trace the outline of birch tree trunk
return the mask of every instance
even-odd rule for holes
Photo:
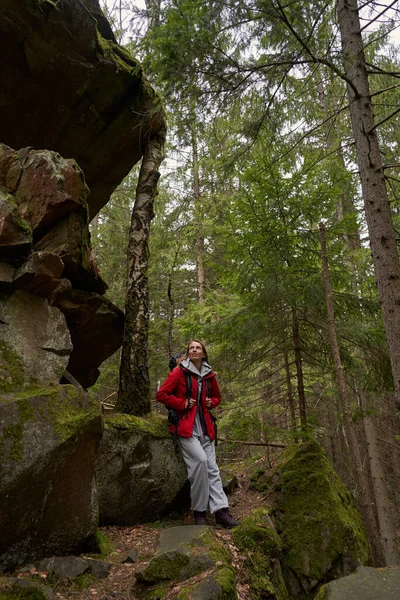
[[[368,457],[369,462],[379,526],[380,536],[386,564],[387,566],[399,564],[399,555],[397,547],[397,543],[396,534],[391,512],[391,506],[384,473],[381,463],[378,445],[376,426],[373,417],[369,416],[365,416],[363,422],[366,440]]]
[[[352,418],[350,402],[336,334],[336,325],[334,311],[333,295],[331,286],[326,247],[325,225],[320,222],[320,235],[323,276],[326,295],[328,329],[335,374],[339,395],[342,405],[345,425],[352,456],[355,477],[357,484],[359,505],[371,546],[374,559],[375,566],[384,566],[384,560],[371,497],[356,436],[354,423]]]
[[[143,157],[136,192],[136,196],[132,215],[127,254],[128,264],[127,285],[125,307],[125,325],[121,359],[119,392],[116,407],[118,411],[138,416],[148,413],[151,409],[150,388],[148,364],[148,337],[149,317],[148,294],[148,261],[149,255],[148,244],[150,229],[150,223],[153,216],[153,205],[157,190],[157,183],[160,176],[158,169],[164,158],[165,128],[161,128],[158,132],[149,136]]]
[[[352,126],[358,164],[375,273],[395,386],[396,402],[397,409],[400,410],[400,264],[385,181],[384,172],[374,120],[363,46],[360,27],[358,0],[337,0],[337,11],[341,38],[344,69],[347,80],[347,88]]]

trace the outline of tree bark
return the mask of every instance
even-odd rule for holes
[[[396,534],[391,512],[391,506],[384,473],[381,463],[379,451],[375,421],[372,416],[365,416],[363,422],[366,440],[368,457],[369,462],[374,494],[380,534],[385,560],[387,566],[399,564],[399,553],[397,547],[397,543]]]
[[[335,375],[340,399],[342,404],[345,425],[351,452],[358,491],[358,498],[361,512],[369,538],[373,554],[375,566],[384,566],[383,554],[367,480],[355,432],[355,427],[352,416],[350,402],[336,334],[336,327],[333,298],[326,248],[325,226],[321,222],[319,226],[320,232],[321,253],[322,261],[323,277],[326,295],[328,329],[332,356],[334,364]]]
[[[284,353],[284,361],[286,380],[287,392],[287,396],[290,415],[290,425],[291,431],[294,436],[294,441],[296,442],[298,441],[297,434],[297,427],[295,411],[293,393],[288,355],[288,354],[285,348]]]
[[[299,405],[300,422],[303,433],[307,427],[307,412],[304,385],[304,381],[302,365],[301,348],[301,340],[297,312],[295,308],[292,308],[292,333],[294,345],[297,382]]]
[[[125,325],[121,359],[119,392],[116,406],[118,411],[139,416],[150,412],[151,408],[148,362],[148,337],[149,317],[148,294],[148,261],[149,255],[148,244],[150,229],[150,223],[153,216],[153,205],[157,190],[157,183],[160,176],[158,169],[164,158],[165,128],[161,128],[158,132],[149,136],[143,157],[136,192],[136,196],[132,215],[128,246],[128,268],[125,310]]]
[[[357,0],[337,0],[337,10],[342,46],[343,61],[347,82],[350,112],[365,209],[375,273],[395,386],[396,402],[397,409],[400,410],[400,264],[382,163],[372,109],[371,99],[360,25],[358,4]]]
[[[195,129],[195,112],[192,110],[193,120],[191,129],[192,155],[193,185],[194,207],[196,234],[195,249],[196,255],[197,277],[198,299],[199,304],[203,304],[205,299],[205,285],[204,254],[204,236],[202,230],[202,224],[203,216],[201,208],[201,199],[200,180],[199,167],[198,152],[197,137]]]

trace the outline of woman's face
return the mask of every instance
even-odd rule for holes
[[[204,355],[203,349],[201,344],[198,342],[194,341],[190,343],[188,353],[189,358],[193,361],[197,361],[203,359]]]

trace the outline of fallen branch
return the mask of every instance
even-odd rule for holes
[[[218,438],[218,443],[233,443],[246,445],[251,446],[264,446],[273,447],[284,448],[287,446],[284,444],[273,443],[263,442],[248,442],[237,440],[229,440],[222,438]]]
[[[106,404],[106,401],[117,393],[118,392],[114,391],[101,401],[102,404]],[[109,403],[108,403],[109,405],[111,404]]]

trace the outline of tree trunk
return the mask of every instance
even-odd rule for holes
[[[290,417],[291,431],[294,436],[294,439],[297,443],[297,427],[295,411],[293,393],[288,355],[287,351],[284,349],[284,362],[286,378],[287,394]]]
[[[204,236],[202,230],[202,226],[203,216],[201,206],[200,178],[199,171],[198,151],[197,138],[194,120],[196,118],[193,110],[193,121],[191,130],[192,146],[192,153],[193,163],[192,167],[193,171],[193,185],[194,207],[196,234],[195,246],[197,274],[198,300],[199,304],[203,304],[205,299],[205,278],[204,263],[203,259],[204,255]]]
[[[370,93],[361,33],[357,0],[338,0],[337,9],[342,45],[343,60],[346,77],[352,127],[360,176],[367,223],[378,291],[394,379],[397,409],[400,410],[400,264],[383,169],[372,109]]]
[[[296,309],[292,308],[292,332],[294,345],[297,382],[298,395],[299,401],[299,409],[301,429],[304,433],[307,427],[307,416],[306,401],[304,387],[304,383],[301,353],[301,342],[298,319]]]
[[[381,463],[378,445],[376,428],[374,420],[371,416],[365,416],[363,422],[366,440],[368,457],[369,462],[379,526],[380,536],[386,564],[387,566],[399,564],[399,555],[397,545],[396,534],[391,512],[391,504],[389,498],[385,477]]]
[[[167,292],[169,303],[168,326],[168,353],[171,354],[173,353],[173,325],[175,313],[175,302],[173,298],[172,291],[172,277],[177,263],[179,251],[176,249],[171,270],[168,274],[168,285]]]
[[[149,255],[148,244],[151,220],[153,216],[153,205],[157,190],[157,183],[160,176],[158,169],[164,157],[165,129],[163,128],[158,132],[149,136],[143,157],[136,192],[136,197],[132,215],[128,246],[128,268],[125,310],[125,326],[120,369],[120,380],[117,409],[122,412],[139,416],[151,411],[150,389],[148,365],[148,334],[149,318],[148,295],[148,259]]]
[[[337,339],[332,288],[331,287],[330,276],[327,258],[325,228],[324,223],[319,224],[320,233],[321,251],[323,274],[326,296],[328,329],[336,380],[340,399],[342,404],[345,425],[352,456],[354,471],[358,489],[358,500],[373,553],[375,566],[384,566],[384,560],[380,541],[367,480],[356,436],[354,423],[352,417],[350,403]]]

